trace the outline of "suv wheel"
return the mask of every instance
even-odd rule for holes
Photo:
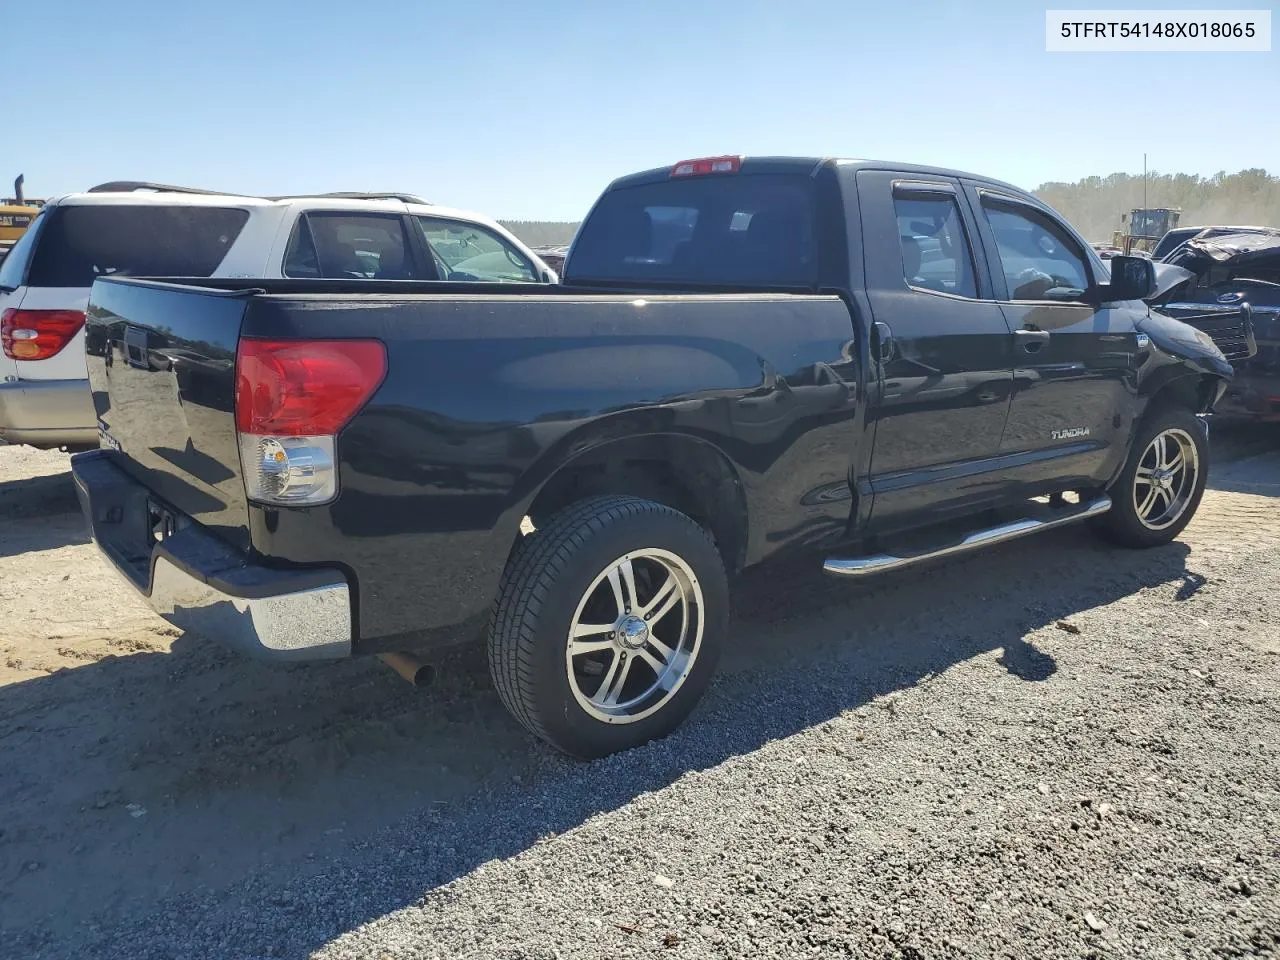
[[[504,704],[525,727],[564,752],[587,759],[625,750],[670,733],[685,719],[710,682],[727,627],[728,587],[723,561],[709,534],[686,515],[657,502],[609,495],[574,503],[519,543],[507,567],[490,628],[488,650],[493,679]]]

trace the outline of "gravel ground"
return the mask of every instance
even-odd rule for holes
[[[1228,433],[1202,512],[1177,544],[1140,554],[1102,547],[1080,528],[1043,535],[965,560],[850,586],[798,567],[757,573],[738,587],[731,648],[718,681],[684,730],[664,742],[591,764],[568,762],[527,738],[499,708],[476,649],[447,657],[439,687],[422,695],[373,662],[267,669],[173,632],[118,589],[83,539],[66,494],[65,458],[0,448],[0,682],[0,957],[432,958],[845,956],[868,957],[1224,957],[1280,955],[1280,433]]]

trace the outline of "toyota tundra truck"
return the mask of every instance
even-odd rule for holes
[[[1056,212],[1012,185],[940,168],[862,161],[724,156],[685,162],[615,180],[594,206],[570,248],[562,285],[314,280],[98,278],[87,309],[85,350],[102,449],[73,458],[74,481],[95,543],[170,623],[273,661],[389,654],[421,664],[433,648],[485,634],[498,695],[527,729],[567,753],[588,759],[635,746],[677,728],[706,689],[729,635],[729,578],[746,567],[786,556],[809,557],[834,577],[864,578],[1082,521],[1119,545],[1151,548],[1176,538],[1200,504],[1209,464],[1206,420],[1232,371],[1210,336],[1147,308],[1155,277],[1149,259],[1114,256],[1109,269]]]

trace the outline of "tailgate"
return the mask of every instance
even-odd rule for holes
[[[161,505],[191,517],[234,546],[248,549],[248,509],[239,460],[234,414],[236,346],[250,291],[224,291],[124,279],[99,279],[93,286],[86,318],[86,358],[102,446],[115,451],[114,460],[155,494]]]

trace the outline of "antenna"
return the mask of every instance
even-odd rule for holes
[[[1148,207],[1148,197],[1147,193],[1148,183],[1147,155],[1144,151],[1144,172],[1143,176],[1144,196],[1144,208]]]

